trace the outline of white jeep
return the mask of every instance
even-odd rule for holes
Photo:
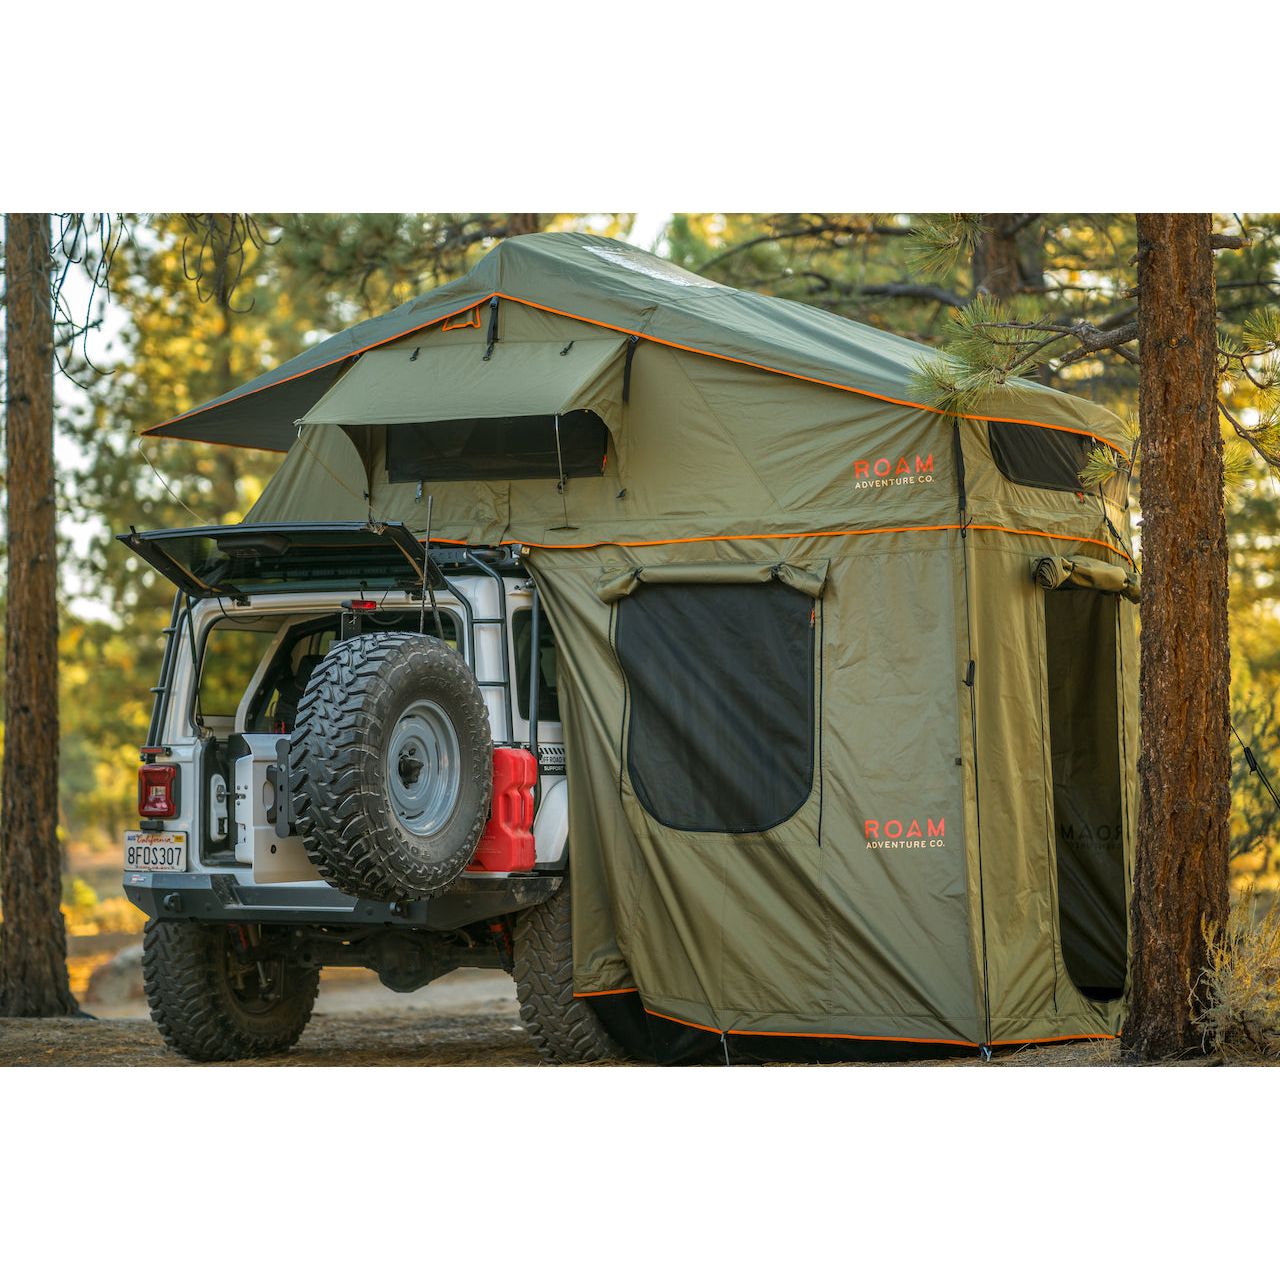
[[[393,991],[412,991],[461,966],[499,967],[514,974],[524,1024],[547,1061],[578,1062],[623,1055],[586,1003],[573,998],[567,850],[568,812],[555,639],[515,548],[426,547],[401,524],[331,523],[213,527],[121,535],[119,540],[178,586],[139,775],[139,824],[124,836],[124,888],[146,915],[143,977],[153,1017],[170,1047],[194,1060],[225,1060],[281,1052],[296,1043],[309,1018],[324,965],[367,966]]]

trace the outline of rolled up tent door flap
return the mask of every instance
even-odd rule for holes
[[[1137,573],[1124,567],[1081,556],[1072,557],[1042,556],[1032,561],[1032,578],[1038,586],[1047,591],[1063,589],[1087,589],[1120,596],[1136,604],[1140,599],[1140,578]]]
[[[595,592],[602,601],[610,604],[632,594],[642,585],[667,585],[744,584],[777,581],[815,599],[820,598],[825,588],[829,561],[823,560],[798,565],[787,562],[676,563],[639,566],[609,570],[598,581]]]

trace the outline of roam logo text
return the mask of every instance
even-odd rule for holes
[[[869,849],[916,849],[945,847],[945,818],[926,818],[922,826],[919,819],[865,820],[864,825],[864,836]]]
[[[924,456],[915,453],[913,459],[904,455],[897,458],[881,457],[874,459],[859,459],[854,462],[855,488],[887,487],[906,484],[929,483],[934,482],[934,459],[932,454]]]

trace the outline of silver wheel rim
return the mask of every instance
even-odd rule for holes
[[[439,705],[428,700],[419,700],[407,707],[396,723],[390,737],[385,765],[393,811],[400,824],[414,836],[429,836],[443,828],[455,809],[460,788],[460,754],[457,736],[451,721]]]

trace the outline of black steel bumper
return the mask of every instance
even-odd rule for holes
[[[355,899],[325,884],[287,885],[240,885],[233,875],[201,872],[125,872],[124,889],[129,900],[151,918],[345,926],[394,925],[433,930],[450,930],[532,906],[549,898],[561,886],[561,875],[498,877],[464,874],[439,895],[425,901],[392,904]]]

